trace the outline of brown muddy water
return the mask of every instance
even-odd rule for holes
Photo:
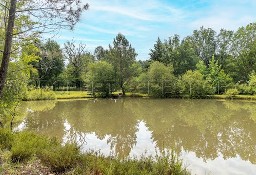
[[[114,100],[108,99],[86,100],[56,101],[24,102],[20,108],[20,114],[25,118],[16,128],[16,130],[31,130],[44,135],[56,137],[65,142],[76,141],[81,147],[82,151],[86,151],[91,150],[99,152],[105,155],[111,155],[123,158],[128,157],[153,156],[163,151],[173,150],[183,161],[184,165],[194,174],[240,174],[252,174],[256,173],[256,102],[251,101],[197,100],[167,99],[148,99],[127,98]]]

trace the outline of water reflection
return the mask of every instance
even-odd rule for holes
[[[211,166],[205,169],[212,161],[215,166],[217,159],[221,163],[225,162],[234,169],[242,166],[233,167],[233,164],[226,162],[230,161],[238,165],[243,165],[242,170],[256,170],[256,151],[256,103],[247,101],[229,101],[207,100],[182,100],[170,99],[166,100],[156,99],[120,99],[116,102],[108,99],[104,100],[90,101],[60,101],[45,110],[34,110],[27,113],[27,117],[23,123],[27,129],[36,131],[40,133],[61,138],[64,142],[71,141],[75,141],[81,144],[83,150],[91,150],[99,151],[106,155],[112,154],[120,157],[148,155],[153,155],[160,151],[172,149],[190,163],[193,169],[200,162],[200,171],[205,170],[207,172],[218,172],[210,169]],[[25,103],[22,109],[27,110],[27,108],[32,109],[29,103]],[[196,159],[200,159],[194,165],[193,163]],[[45,105],[50,105],[46,101]],[[44,105],[41,103],[40,108]]]

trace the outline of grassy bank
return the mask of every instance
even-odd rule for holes
[[[40,89],[33,89],[35,90],[28,91],[24,97],[23,100],[25,101],[42,100],[46,100],[65,99],[74,99],[89,98],[93,98],[91,94],[85,91],[55,91]],[[256,100],[256,95],[229,95],[224,94],[220,95],[210,95],[205,97],[205,98],[216,99],[230,99],[249,100]],[[139,93],[135,93],[127,92],[125,96],[126,97],[135,97],[146,98],[151,97],[146,94]],[[120,93],[121,92],[115,92],[111,94],[115,97],[118,97]],[[179,98],[183,98],[187,99],[190,98],[189,95],[184,95],[179,97]],[[96,96],[97,98],[97,93]]]
[[[56,95],[56,98],[59,99],[69,99],[84,98],[92,98],[91,94],[89,94],[85,91],[54,91]]]
[[[93,98],[93,96],[89,93],[85,91],[54,91],[42,89],[32,89],[34,90],[27,91],[25,96],[24,96],[22,100],[25,101],[45,100],[66,99],[74,99],[89,98]],[[146,94],[136,93],[132,93],[128,92],[125,96],[126,97],[148,97],[148,95]],[[115,92],[111,94],[116,97],[121,93],[119,92]],[[98,96],[100,96],[96,94],[96,98]]]
[[[51,174],[49,173],[58,174],[86,174],[90,175],[97,174],[167,174],[179,175],[188,174],[190,173],[182,167],[181,161],[176,158],[174,154],[158,156],[154,158],[143,158],[139,160],[135,159],[125,159],[121,160],[113,157],[106,157],[93,153],[81,153],[77,145],[72,143],[63,145],[55,139],[43,137],[30,132],[12,133],[8,131],[0,129],[0,174]]]
[[[211,98],[216,99],[227,99],[242,100],[256,100],[256,95],[236,95],[232,96],[226,95],[222,94],[224,95],[214,95],[210,96]]]

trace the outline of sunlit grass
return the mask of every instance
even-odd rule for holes
[[[24,96],[22,100],[26,101],[45,100],[55,100],[56,98],[55,92],[51,90],[47,89],[30,89],[32,90],[28,90]]]
[[[234,95],[232,98],[232,99],[243,100],[256,100],[256,95]],[[231,99],[230,96],[226,95],[222,94],[224,95],[212,95],[211,98],[216,99]]]
[[[58,99],[69,99],[84,98],[90,98],[92,97],[91,94],[90,94],[85,91],[55,91],[56,97]]]

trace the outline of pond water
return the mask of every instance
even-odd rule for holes
[[[32,130],[44,135],[57,137],[65,142],[72,141],[76,141],[81,147],[82,151],[94,150],[106,155],[113,155],[121,157],[135,157],[155,155],[162,151],[173,150],[183,161],[185,166],[194,174],[240,174],[252,174],[256,173],[256,103],[251,101],[197,100],[167,99],[145,99],[127,98],[114,100],[109,99],[87,100],[25,102],[22,104],[20,114],[24,116],[24,121],[17,126],[16,130]]]

